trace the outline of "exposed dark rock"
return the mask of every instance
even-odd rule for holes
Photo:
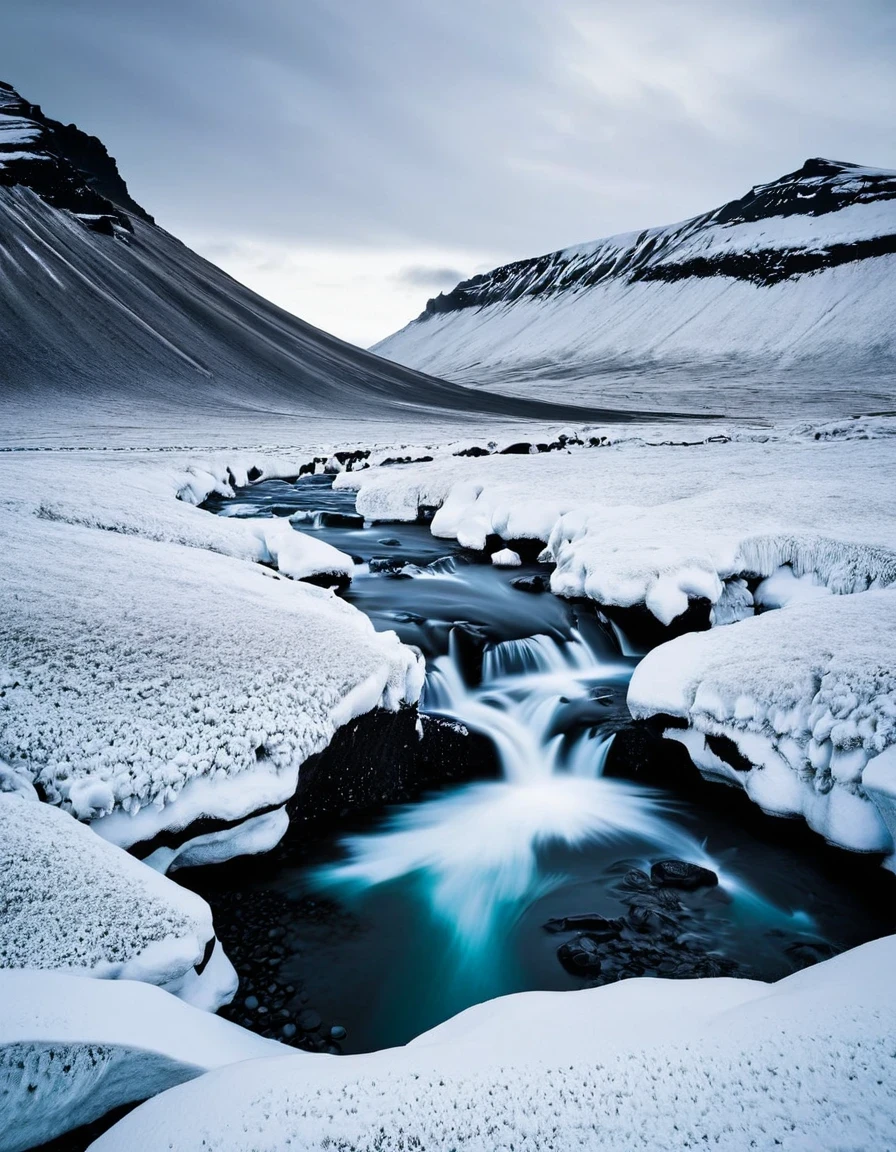
[[[513,539],[501,540],[501,547],[506,547],[516,552],[524,562],[534,562],[545,547],[545,542],[534,538],[517,538]]]
[[[416,456],[405,455],[405,456],[387,457],[379,462],[379,466],[384,467],[400,464],[427,462],[431,462],[434,458],[430,455]]]
[[[407,562],[403,559],[399,557],[372,557],[369,562],[369,569],[371,573],[386,573],[393,574],[401,571]]]
[[[484,651],[487,638],[484,632],[471,624],[458,624],[451,631],[453,650],[462,675],[468,686],[473,687],[481,683]]]
[[[643,603],[625,609],[614,605],[600,605],[600,612],[619,627],[635,648],[647,650],[667,641],[689,632],[709,630],[711,624],[710,619],[711,603],[703,597],[690,600],[687,610],[667,625],[662,624]]]
[[[602,963],[600,951],[601,939],[590,934],[584,933],[577,936],[572,940],[565,943],[558,948],[557,955],[560,962],[567,971],[574,975],[591,979],[600,974]]]
[[[617,938],[621,933],[623,926],[623,921],[610,919],[596,914],[581,914],[573,916],[553,919],[546,922],[543,926],[546,931],[553,933],[558,933],[566,931],[575,931],[580,932],[586,930],[590,938],[603,942]]]
[[[337,573],[317,573],[301,578],[301,582],[325,588],[331,588],[344,589],[350,584],[351,580],[350,576],[342,572]]]
[[[500,450],[500,454],[531,454],[538,451],[537,447],[529,442],[517,442],[506,447]]]
[[[297,791],[286,807],[292,820],[284,851],[294,837],[303,838],[311,825],[325,826],[349,813],[373,810],[385,803],[407,801],[419,795],[424,789],[451,781],[498,774],[493,747],[487,737],[469,732],[456,722],[417,714],[416,708],[405,707],[395,712],[378,709],[360,716],[338,729],[328,748],[305,761],[300,770]]]
[[[791,943],[784,950],[793,962],[801,968],[832,958],[836,954],[836,950],[824,940],[801,940]]]
[[[321,526],[328,527],[362,528],[364,524],[364,518],[360,514],[331,511],[323,511],[317,514],[317,518]]]
[[[389,537],[378,540],[378,544],[383,545],[381,546],[397,547],[401,545],[401,541],[396,538],[387,538]]]
[[[550,591],[550,581],[548,577],[537,575],[532,576],[518,577],[511,581],[512,586],[520,590],[528,593],[539,594]]]
[[[896,236],[885,235],[865,240],[784,248],[772,245],[732,251],[709,258],[675,259],[679,244],[715,226],[755,222],[774,217],[798,215],[817,216],[836,211],[854,203],[872,203],[896,198],[896,177],[892,172],[862,170],[853,165],[816,158],[808,160],[800,169],[766,185],[755,187],[745,196],[682,223],[667,228],[644,230],[620,243],[615,237],[594,245],[593,253],[583,255],[579,249],[562,250],[507,264],[458,284],[451,292],[429,300],[421,317],[510,302],[525,297],[548,297],[610,281],[674,281],[689,277],[727,276],[765,286],[852,261],[896,252]]]
[[[313,1010],[303,1010],[297,1017],[296,1021],[300,1029],[304,1032],[316,1032],[320,1030],[323,1022],[320,1014]]]
[[[702,887],[713,887],[718,885],[718,877],[716,873],[706,868],[693,863],[674,859],[669,859],[655,862],[651,868],[651,878],[654,883],[664,887],[692,891]]]

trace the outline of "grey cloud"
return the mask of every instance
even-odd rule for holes
[[[412,287],[430,290],[451,288],[461,281],[467,278],[465,273],[451,267],[432,267],[419,265],[404,267],[396,276],[396,280],[405,285]]]
[[[8,0],[4,10],[0,73],[54,114],[101,136],[117,156],[135,197],[174,231],[272,238],[313,246],[412,247],[523,256],[613,232],[689,216],[798,166],[806,156],[820,154],[896,167],[892,125],[896,108],[896,8],[890,0],[747,0],[737,6],[706,0],[501,0],[300,0],[157,0],[152,6],[109,0]]]

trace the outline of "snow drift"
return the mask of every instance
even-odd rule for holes
[[[118,1106],[144,1099],[223,1064],[278,1054],[284,1049],[216,1016],[190,1007],[159,989],[132,981],[92,981],[58,973],[31,971],[0,971],[0,1152],[23,1152],[98,1118]]]
[[[896,1141],[892,1039],[896,1013],[890,986],[896,939],[890,936],[773,984],[723,979],[686,981],[634,980],[581,992],[521,994],[478,1005],[403,1048],[357,1057],[309,1057],[298,1071],[294,1058],[253,1061],[214,1072],[173,1089],[139,1107],[92,1144],[92,1152],[202,1148],[215,1152],[269,1152],[282,1149],[462,1149],[479,1152],[525,1148],[665,1149],[710,1146],[728,1152],[746,1148],[827,1149],[891,1147]]]
[[[429,301],[422,315],[373,349],[391,360],[471,385],[542,396],[551,391],[570,399],[751,414],[872,411],[890,408],[896,369],[896,347],[891,320],[896,303],[896,172],[814,158],[795,171],[717,209],[675,225],[626,234],[503,265]]]
[[[51,969],[106,979],[132,979],[159,985],[201,1008],[213,1011],[231,999],[236,989],[236,974],[215,938],[210,908],[202,898],[172,882],[94,834],[90,829],[51,805],[0,790],[0,874],[3,878],[0,906],[0,969]]]

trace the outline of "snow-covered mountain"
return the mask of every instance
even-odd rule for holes
[[[621,235],[498,267],[430,300],[421,316],[373,349],[392,360],[467,384],[545,396],[545,383],[570,400],[680,404],[696,409],[712,386],[716,411],[796,408],[806,404],[850,411],[892,408],[896,365],[896,172],[813,158],[797,170],[716,209],[679,224]]]
[[[221,421],[251,416],[282,428],[290,417],[340,416],[353,421],[425,412],[480,416],[530,417],[566,421],[587,415],[567,405],[540,404],[470,391],[385,361],[317,330],[248,290],[164,231],[130,195],[115,163],[98,139],[51,119],[5,84],[0,84],[0,394],[6,431],[42,427],[49,411],[68,429],[148,427],[166,419],[169,428],[222,426]]]

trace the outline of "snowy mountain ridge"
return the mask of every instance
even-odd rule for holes
[[[809,385],[814,376],[845,375],[871,392],[870,406],[886,407],[882,376],[892,384],[896,353],[890,320],[896,298],[896,172],[817,158],[779,179],[753,188],[746,196],[675,225],[627,233],[505,265],[471,279],[429,301],[418,319],[374,347],[376,351],[397,361],[466,383],[525,393],[529,382],[562,384],[566,394],[582,380],[576,399],[627,395],[629,399],[652,391],[639,374],[658,376],[652,402],[681,385],[692,387],[694,373],[728,386],[758,375],[763,385],[793,382]],[[779,402],[765,386],[764,397]]]

